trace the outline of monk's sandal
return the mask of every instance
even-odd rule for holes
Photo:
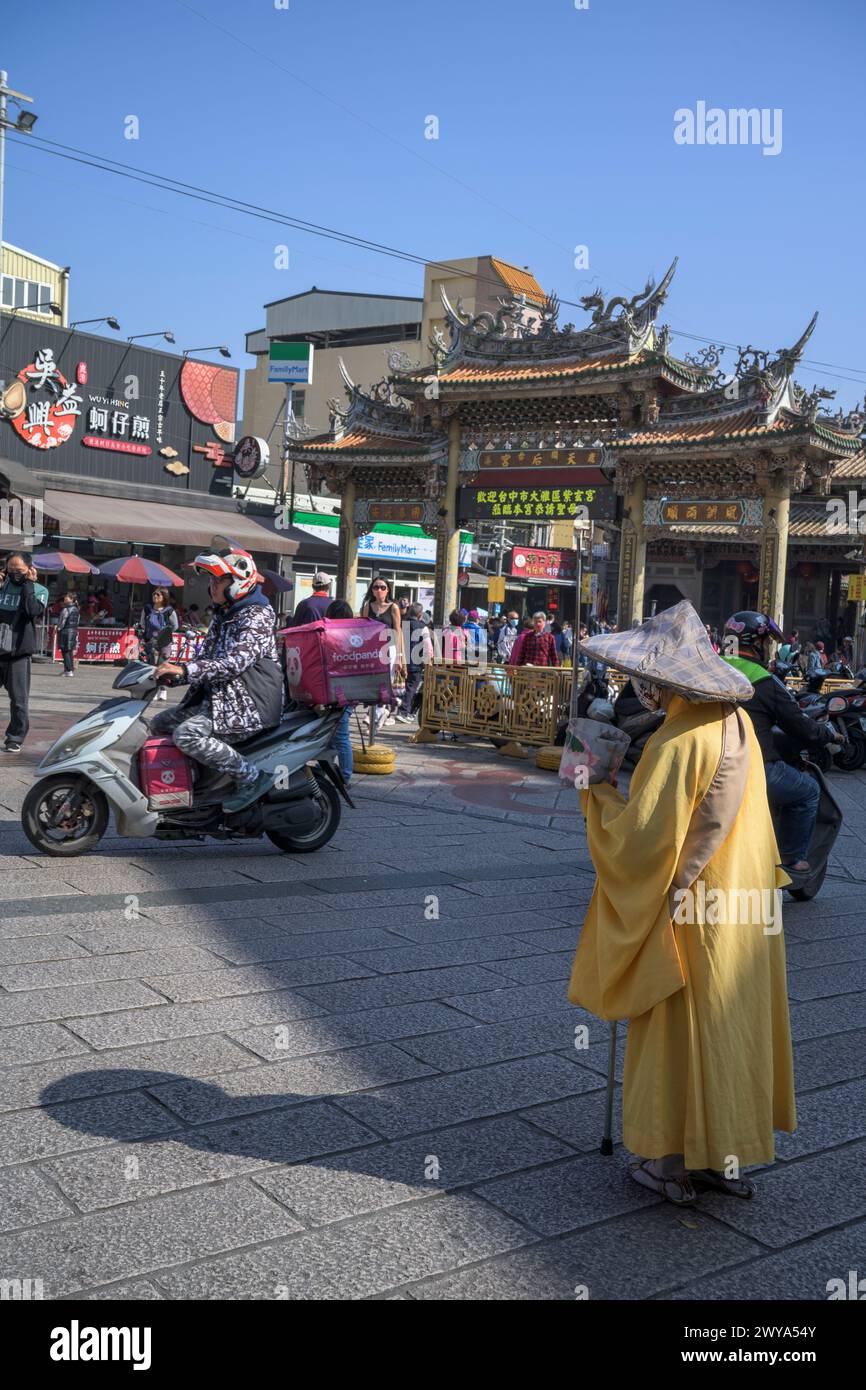
[[[698,1187],[709,1189],[746,1200],[751,1200],[757,1192],[756,1184],[750,1179],[745,1178],[737,1179],[729,1179],[713,1170],[691,1170],[689,1176]]]
[[[688,1173],[672,1178],[662,1178],[655,1175],[650,1168],[651,1160],[639,1160],[629,1164],[629,1172],[634,1181],[661,1196],[670,1203],[679,1206],[691,1205],[697,1200],[697,1194],[691,1182],[692,1175]]]

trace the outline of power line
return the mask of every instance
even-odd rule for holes
[[[440,270],[457,277],[472,278],[501,291],[502,283],[445,262],[434,261],[420,255],[267,208],[263,206],[239,200],[227,195],[86,151],[30,134],[26,141],[10,136],[14,143],[60,158],[169,192],[261,220],[292,228],[306,234],[323,237],[408,263]],[[866,373],[861,377],[844,376],[820,368],[818,364],[803,358],[803,364],[812,367],[820,375],[866,386]],[[672,327],[672,331],[687,339],[734,349],[736,345]],[[580,302],[561,298],[560,303],[569,307],[584,309]],[[859,368],[847,366],[846,371],[861,372]]]

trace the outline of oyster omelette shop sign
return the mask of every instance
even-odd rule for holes
[[[238,371],[98,336],[4,317],[0,334],[0,453],[38,471],[228,494],[232,483]]]

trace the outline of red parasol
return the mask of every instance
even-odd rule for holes
[[[183,587],[184,580],[168,568],[159,563],[134,555],[110,561],[99,567],[99,573],[104,576],[113,578],[122,583]]]
[[[32,563],[38,569],[50,572],[66,571],[70,573],[87,574],[95,574],[99,571],[85,559],[71,552],[55,551],[48,551],[32,555]]]

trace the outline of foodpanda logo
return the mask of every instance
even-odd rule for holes
[[[161,782],[166,785],[170,785],[174,784],[176,777],[175,772],[171,770],[164,770],[161,774]]]
[[[296,647],[286,649],[286,662],[287,676],[289,684],[294,685],[299,684],[302,673],[302,666],[300,649]]]
[[[349,636],[349,644],[354,648],[358,648],[363,645],[364,639],[362,635],[358,633],[351,633]]]

